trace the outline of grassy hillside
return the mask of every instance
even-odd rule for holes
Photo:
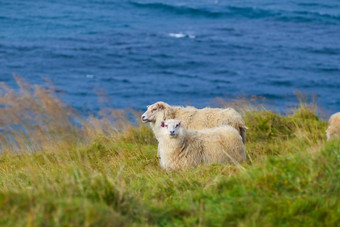
[[[122,112],[108,110],[86,120],[79,118],[74,111],[67,107],[49,91],[20,81],[21,91],[15,91],[3,86],[0,105],[4,107],[0,117],[1,136],[0,175],[0,225],[5,226],[100,226],[151,225],[172,226],[176,225],[227,226],[336,226],[340,221],[340,139],[326,142],[325,135],[326,123],[318,118],[315,109],[303,104],[290,114],[285,116],[260,108],[244,108],[242,112],[248,128],[247,145],[248,163],[237,166],[223,165],[203,166],[183,172],[166,172],[160,168],[156,157],[157,145],[149,127],[145,125],[131,126],[124,117]]]

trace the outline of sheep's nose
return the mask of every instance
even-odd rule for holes
[[[174,131],[170,131],[170,134],[174,134],[176,132]]]
[[[143,115],[141,117],[142,120],[145,120],[146,117]]]

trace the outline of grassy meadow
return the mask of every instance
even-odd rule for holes
[[[301,102],[300,106],[284,115],[266,109],[248,102],[225,103],[221,100],[221,106],[227,105],[235,107],[242,113],[248,129],[246,147],[248,162],[240,165],[219,165],[203,166],[183,172],[166,172],[159,167],[157,155],[157,144],[149,126],[142,124],[130,124],[124,111],[105,109],[95,116],[90,116],[86,119],[78,116],[77,112],[55,97],[53,85],[47,89],[27,83],[18,77],[17,81],[20,88],[15,90],[1,83],[0,91],[0,149],[0,226],[7,226],[265,226],[337,226],[340,222],[340,140],[326,141],[325,131],[327,127],[325,120],[318,117],[316,106]]]

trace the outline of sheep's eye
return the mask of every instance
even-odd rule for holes
[[[156,111],[157,109],[157,107],[155,107],[151,110]]]
[[[167,127],[168,129],[168,125],[164,125]]]
[[[176,129],[179,125],[180,124],[176,124],[175,128],[176,126]]]

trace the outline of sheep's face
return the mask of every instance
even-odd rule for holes
[[[169,137],[174,138],[178,136],[179,135],[182,124],[182,121],[173,119],[171,119],[169,120],[164,121],[161,123],[161,127],[163,127],[165,132]]]
[[[155,122],[156,120],[157,114],[165,109],[166,107],[165,103],[161,102],[157,102],[157,103],[147,106],[147,110],[141,117],[141,121],[144,123],[151,122]]]
[[[340,130],[340,126],[339,128],[333,127],[328,127],[328,129],[326,131],[327,140],[331,140],[331,139],[339,137],[340,139],[340,133],[339,135]]]

